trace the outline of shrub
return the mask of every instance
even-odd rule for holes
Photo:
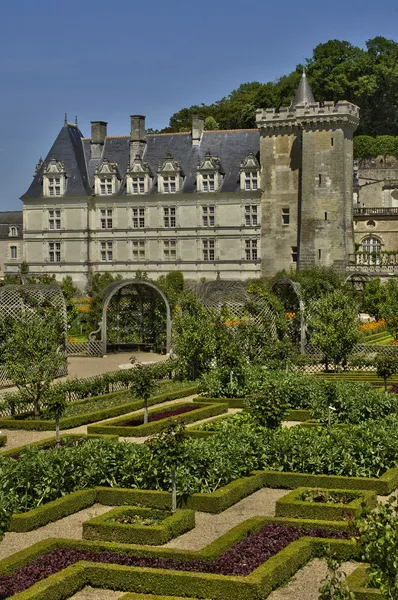
[[[398,360],[397,356],[393,355],[394,356],[384,354],[383,352],[379,352],[376,357],[376,361],[375,361],[377,372],[378,377],[382,378],[384,382],[384,389],[387,393],[387,380],[391,377],[398,372]]]
[[[256,393],[249,395],[246,400],[246,403],[249,408],[251,414],[258,425],[271,429],[274,429],[281,426],[282,421],[286,414],[289,406],[285,400],[280,396],[274,396],[263,389]]]

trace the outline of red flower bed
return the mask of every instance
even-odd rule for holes
[[[226,551],[216,560],[209,562],[198,560],[180,561],[172,559],[154,557],[135,557],[116,553],[66,549],[58,549],[38,557],[30,563],[9,575],[0,577],[0,598],[5,599],[28,588],[35,583],[81,560],[130,566],[180,570],[215,574],[244,576],[250,573],[271,557],[276,554],[294,541],[304,536],[344,539],[352,538],[352,532],[330,531],[315,528],[309,530],[293,526],[288,526],[276,524],[267,524],[258,531],[252,534]]]
[[[187,413],[193,410],[197,410],[199,407],[193,404],[191,405],[187,405],[176,408],[171,408],[168,410],[164,410],[151,415],[149,415],[149,422],[153,422]],[[143,425],[143,417],[139,417],[141,418],[121,422],[117,424],[124,426],[130,426],[134,427],[138,426]]]

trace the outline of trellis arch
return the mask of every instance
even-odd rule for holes
[[[281,291],[286,288],[291,290],[296,298],[300,313],[300,350],[303,355],[305,353],[306,341],[306,330],[307,330],[305,318],[305,305],[303,297],[301,284],[298,282],[293,280],[285,275],[283,275],[271,284],[271,289],[276,296],[280,298]],[[277,294],[279,290],[280,295]]]
[[[134,290],[134,294],[130,292],[130,300],[134,298],[139,303],[141,311],[140,319],[143,320],[143,298],[139,290],[145,288],[153,291],[156,296],[161,298],[165,306],[166,318],[166,352],[169,353],[171,346],[171,315],[170,306],[166,296],[160,288],[150,281],[134,279],[132,280],[123,280],[114,282],[105,288],[102,293],[102,317],[98,329],[90,334],[89,338],[90,342],[95,341],[98,334],[102,335],[101,336],[102,351],[105,355],[107,351],[108,329],[108,308],[113,298],[117,295],[120,300],[124,291],[128,291],[127,288]],[[117,313],[120,318],[120,301],[118,304],[119,312]],[[128,296],[125,292],[124,297]]]
[[[268,303],[263,299],[255,297],[247,292],[245,285],[242,281],[234,280],[214,280],[207,282],[197,284],[195,288],[195,293],[205,308],[211,311],[219,311],[225,306],[235,315],[239,318],[244,318],[250,311],[250,319],[258,325],[262,325],[266,319],[271,333],[274,338],[277,338],[276,318],[274,313]]]
[[[21,320],[22,316],[27,317],[32,321],[40,319],[39,310],[52,309],[58,314],[61,326],[60,351],[66,353],[67,339],[67,313],[65,301],[61,288],[55,284],[28,284],[20,285],[11,284],[0,287],[0,319],[10,322],[14,320]],[[8,382],[7,375],[4,368],[0,365],[0,382],[4,384]],[[59,373],[59,377],[67,373],[67,366],[63,371]]]
[[[343,283],[350,283],[353,287],[355,289],[362,292],[364,288],[367,283],[373,279],[368,273],[364,272],[353,272],[348,275]]]

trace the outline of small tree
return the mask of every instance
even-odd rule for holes
[[[271,429],[275,429],[280,426],[289,408],[289,406],[281,394],[273,393],[273,389],[269,388],[261,390],[248,396],[246,399],[246,404],[248,405],[250,412],[259,425]]]
[[[346,361],[355,344],[357,343],[359,336],[357,320],[358,318],[358,309],[353,299],[342,290],[335,290],[310,303],[308,309],[308,317],[307,322],[311,336],[311,343],[320,349],[324,355],[326,364],[331,359],[339,370],[342,363]]]
[[[329,554],[327,558],[328,573],[326,578],[321,582],[321,586],[319,590],[319,600],[355,600],[355,596],[348,588],[344,582],[345,574],[344,572],[340,570],[341,563]]]
[[[61,340],[59,320],[56,315],[49,313],[43,318],[38,316],[33,320],[30,315],[23,315],[21,319],[15,322],[11,334],[6,340],[3,347],[3,355],[7,372],[14,385],[19,389],[24,403],[33,404],[35,417],[39,417],[43,399],[50,387],[52,381],[58,374],[61,368],[65,363],[66,357],[58,351]]]
[[[45,402],[47,411],[49,415],[55,417],[56,433],[56,444],[60,446],[60,420],[64,413],[66,408],[67,404],[65,397],[65,393],[61,390],[57,391],[50,389],[46,396]]]
[[[134,368],[134,372],[131,390],[134,396],[142,399],[144,403],[144,424],[148,424],[148,400],[153,393],[155,388],[155,378],[151,369],[141,364],[137,364]]]
[[[393,600],[398,599],[398,572],[397,567],[398,545],[398,521],[397,510],[393,505],[397,497],[391,496],[386,505],[378,504],[377,509],[361,519],[357,525],[360,536],[358,541],[363,560],[369,563],[368,578],[370,586],[379,589],[383,597]]]
[[[376,357],[376,361],[375,361],[377,372],[377,376],[383,379],[384,383],[384,390],[387,394],[387,380],[391,377],[398,372],[398,358],[395,356],[386,355],[385,353],[379,352]]]
[[[172,421],[170,425],[163,431],[148,440],[148,444],[152,450],[154,461],[159,464],[162,468],[169,468],[171,472],[172,500],[172,513],[176,512],[177,508],[176,468],[183,463],[186,455],[186,441],[185,426],[182,422]]]

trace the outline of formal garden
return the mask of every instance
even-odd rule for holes
[[[66,359],[59,342],[63,334],[59,313],[49,304],[41,303],[32,321],[32,308],[20,311],[16,320],[2,320],[0,358],[15,387],[1,395],[0,405],[0,597],[21,600],[55,600],[72,599],[175,600],[199,598],[206,600],[286,600],[293,598],[324,600],[398,598],[398,518],[394,504],[398,483],[398,356],[393,344],[364,344],[372,329],[361,324],[357,315],[364,312],[395,340],[398,294],[395,280],[384,285],[375,280],[360,289],[327,270],[312,270],[274,282],[252,281],[242,290],[234,286],[208,283],[198,291],[178,277],[169,278],[164,290],[173,313],[172,353],[159,363],[132,367],[85,380],[56,381]],[[151,319],[158,319],[153,329],[164,332],[164,314],[155,307]],[[27,431],[31,437],[29,445],[22,442]]]

